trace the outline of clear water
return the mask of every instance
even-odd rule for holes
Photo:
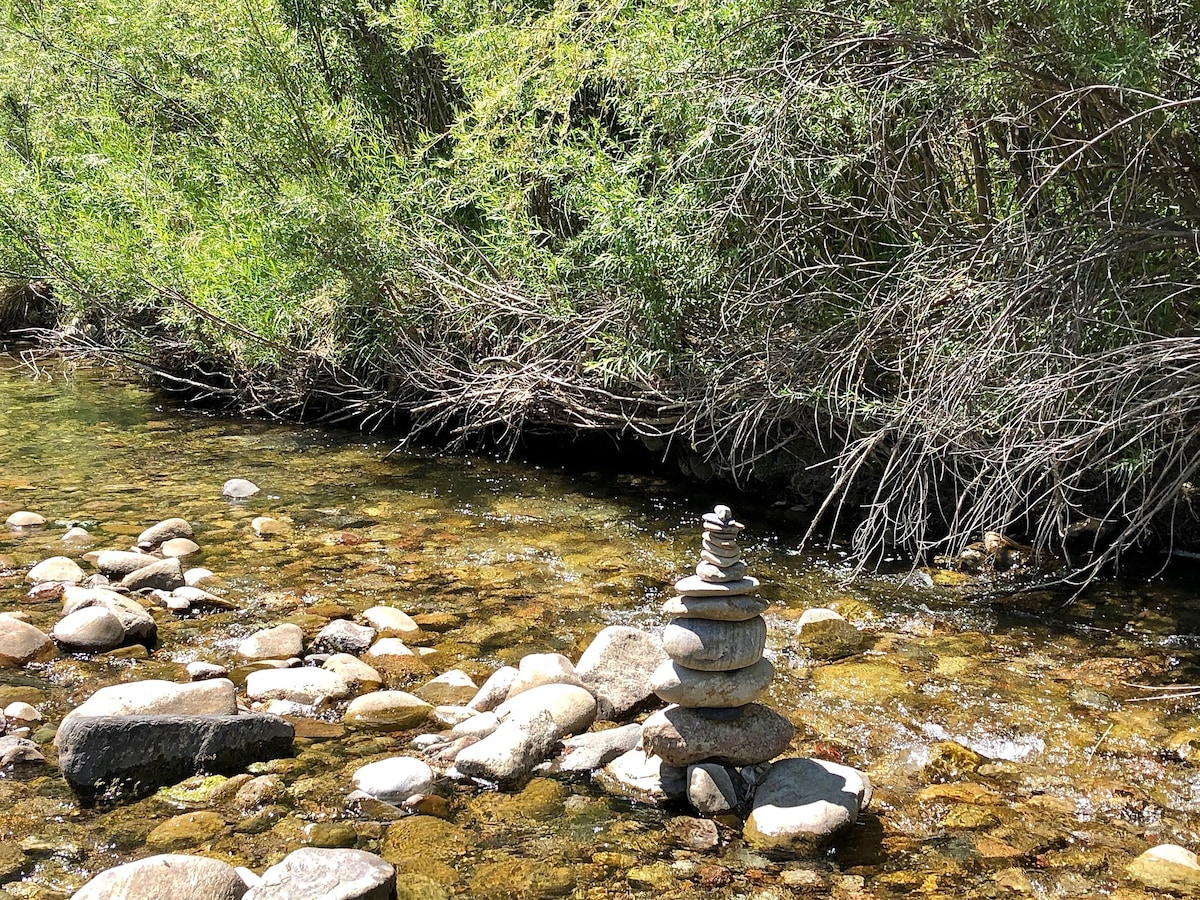
[[[769,646],[779,673],[769,700],[799,726],[792,752],[842,760],[871,774],[876,800],[851,834],[812,858],[768,859],[742,846],[737,820],[720,820],[721,846],[693,851],[666,825],[676,815],[608,798],[588,783],[539,780],[512,797],[446,786],[450,822],[419,816],[393,827],[347,815],[342,805],[355,767],[408,749],[412,733],[384,735],[342,729],[333,710],[324,729],[299,739],[296,757],[258,768],[279,775],[285,791],[264,809],[238,810],[208,794],[221,779],[192,783],[113,810],[80,809],[54,769],[49,727],[37,735],[51,766],[0,773],[0,890],[12,897],[64,898],[102,868],[163,850],[151,831],[182,811],[212,811],[218,816],[216,833],[184,835],[174,850],[215,856],[260,871],[300,845],[331,842],[379,852],[387,839],[403,873],[401,896],[786,897],[807,890],[834,897],[892,897],[1093,896],[1148,896],[1124,877],[1124,866],[1146,847],[1169,841],[1200,850],[1200,734],[1191,697],[1152,701],[1135,685],[1198,682],[1197,594],[1186,570],[1164,580],[1104,584],[1061,612],[1061,597],[1033,596],[1018,610],[993,608],[971,586],[919,587],[903,576],[856,576],[832,549],[824,558],[796,552],[798,529],[782,508],[708,489],[611,471],[568,475],[484,458],[389,452],[392,443],[347,433],[222,418],[170,407],[149,391],[105,369],[51,367],[35,374],[12,357],[0,357],[0,520],[18,508],[41,512],[49,525],[27,535],[0,531],[0,610],[25,610],[45,630],[58,618],[59,602],[29,600],[23,574],[38,560],[65,552],[59,538],[72,521],[86,524],[99,547],[126,547],[146,525],[176,514],[191,521],[204,552],[188,562],[214,570],[237,612],[159,619],[160,643],[148,659],[72,656],[0,673],[0,701],[34,701],[51,725],[103,684],[153,677],[185,681],[184,666],[196,658],[234,666],[236,642],[259,627],[293,620],[313,636],[329,618],[388,601],[415,615],[438,614],[426,671],[406,675],[400,689],[457,666],[479,679],[530,652],[558,651],[576,659],[596,630],[615,621],[660,629],[659,603],[697,558],[699,514],[726,501],[748,526],[745,559],[771,601]],[[814,663],[796,643],[796,621],[808,606],[833,606],[867,632],[864,652],[836,663]],[[250,478],[264,491],[241,505],[221,498],[221,485],[230,477]],[[259,540],[249,522],[262,514],[285,521],[284,534]]]

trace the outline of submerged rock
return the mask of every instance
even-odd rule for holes
[[[856,627],[832,609],[814,608],[805,611],[799,618],[797,640],[815,660],[834,660],[853,655],[861,649],[863,641],[862,635]]]
[[[235,868],[227,863],[207,857],[176,854],[164,854],[149,857],[104,871],[89,881],[72,896],[71,900],[196,900],[240,900],[248,888]]]
[[[346,724],[386,731],[401,731],[418,726],[427,719],[433,710],[433,706],[410,693],[395,690],[373,692],[356,698],[349,704],[343,719]]]
[[[72,790],[86,802],[102,797],[112,799],[144,797],[160,786],[172,784],[198,772],[226,773],[240,770],[252,762],[290,756],[294,733],[293,725],[275,716],[249,714],[216,716],[77,716],[64,721],[56,737],[59,767]]]
[[[686,770],[678,767],[666,765],[660,757],[647,755],[641,748],[635,748],[620,756],[595,773],[594,778],[597,785],[607,793],[655,806],[662,806],[670,802],[684,799],[686,795]]]

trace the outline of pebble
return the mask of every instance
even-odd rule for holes
[[[434,782],[434,771],[423,761],[412,757],[400,756],[380,760],[358,768],[353,774],[352,781],[355,788],[374,798],[394,803],[400,803],[415,795],[429,791]]]
[[[157,589],[171,591],[185,585],[181,562],[177,559],[161,559],[131,572],[122,579],[121,586],[130,591]]]
[[[252,482],[248,480],[240,478],[234,478],[226,481],[223,486],[222,491],[223,496],[230,499],[246,499],[260,492],[260,488]]]
[[[693,809],[705,815],[717,815],[738,810],[738,797],[733,780],[725,767],[714,763],[700,763],[687,767],[687,798]]]
[[[228,674],[228,668],[214,663],[202,661],[194,661],[187,664],[186,671],[192,681],[198,681],[219,678],[225,678]]]
[[[416,727],[427,720],[434,706],[409,693],[395,690],[368,693],[351,701],[342,719],[347,724],[384,731],[401,731]]]
[[[5,523],[8,528],[14,530],[44,526],[45,521],[44,517],[39,514],[29,511],[22,510],[14,512],[8,516]]]
[[[240,642],[237,648],[238,655],[248,660],[285,659],[299,655],[303,652],[304,634],[300,627],[291,623],[285,623],[257,631]]]
[[[43,561],[34,566],[26,575],[26,582],[33,584],[39,584],[47,582],[57,582],[77,584],[85,579],[85,574],[75,561],[67,557],[57,556]]]
[[[247,888],[237,870],[227,863],[207,857],[176,854],[152,856],[106,870],[89,881],[72,896],[71,900],[145,900],[150,897],[165,900],[179,900],[202,897],[206,900],[241,900]]]
[[[244,895],[243,900],[390,900],[396,893],[396,877],[394,867],[380,856],[361,850],[306,847],[291,852],[279,863],[267,869],[259,882]]]

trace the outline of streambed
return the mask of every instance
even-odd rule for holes
[[[1134,685],[1197,682],[1197,592],[1184,579],[1107,584],[1063,612],[1035,596],[1019,614],[973,600],[971,584],[931,587],[904,575],[856,576],[838,557],[794,553],[798,532],[783,509],[642,475],[584,471],[573,476],[484,458],[388,452],[391,444],[350,433],[227,419],[167,407],[157,396],[105,369],[32,371],[0,356],[0,519],[15,509],[34,509],[49,520],[38,532],[0,532],[0,611],[24,610],[43,631],[53,626],[60,604],[27,600],[24,574],[34,562],[64,552],[60,537],[72,521],[85,524],[99,547],[124,547],[155,520],[180,515],[192,523],[203,554],[188,562],[217,572],[219,592],[237,611],[158,618],[159,644],[148,658],[66,656],[0,674],[0,706],[21,699],[35,704],[48,723],[35,737],[53,762],[49,738],[62,715],[103,685],[149,677],[186,681],[185,664],[199,658],[234,668],[236,643],[258,628],[291,620],[312,636],[331,619],[387,602],[428,622],[426,670],[411,672],[412,685],[454,667],[481,679],[530,652],[557,651],[575,659],[598,629],[614,623],[661,629],[659,605],[696,558],[699,514],[727,501],[747,527],[744,558],[770,600],[768,645],[778,672],[767,701],[798,725],[792,753],[836,759],[868,772],[875,786],[874,804],[850,835],[812,859],[769,859],[742,846],[736,821],[720,821],[721,846],[697,851],[671,823],[675,813],[634,806],[582,782],[539,778],[514,796],[446,787],[450,819],[419,815],[392,827],[349,815],[343,807],[352,772],[366,762],[407,751],[413,733],[389,735],[345,729],[335,712],[300,729],[296,756],[254,770],[278,775],[284,790],[254,810],[234,810],[220,800],[220,779],[196,780],[115,809],[81,809],[52,766],[0,775],[0,891],[21,898],[64,898],[99,870],[164,849],[146,844],[156,826],[185,811],[203,811],[205,827],[177,836],[172,851],[213,855],[260,872],[299,845],[355,846],[400,859],[402,897],[481,896],[845,897],[1160,896],[1125,877],[1124,867],[1150,845],[1169,842],[1200,849],[1200,729],[1189,700],[1150,700]],[[796,621],[809,606],[831,606],[867,633],[864,651],[839,662],[814,663],[795,642]],[[264,489],[244,504],[224,500],[220,486],[230,477],[249,478]],[[255,516],[270,516],[286,524],[283,533],[259,539],[249,525]]]

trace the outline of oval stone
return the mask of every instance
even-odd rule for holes
[[[750,666],[761,660],[766,638],[766,622],[761,616],[739,622],[729,622],[692,618],[679,618],[671,621],[663,632],[663,648],[672,660],[687,668],[703,671],[726,671]]]
[[[718,596],[744,594],[750,593],[757,589],[760,583],[758,579],[748,576],[737,581],[723,582],[708,582],[696,575],[692,575],[679,580],[675,585],[675,591],[684,596]]]
[[[693,708],[725,708],[742,706],[757,699],[768,686],[774,674],[774,666],[765,658],[748,667],[729,671],[700,671],[687,668],[669,660],[660,665],[651,676],[650,687],[663,701]]]

